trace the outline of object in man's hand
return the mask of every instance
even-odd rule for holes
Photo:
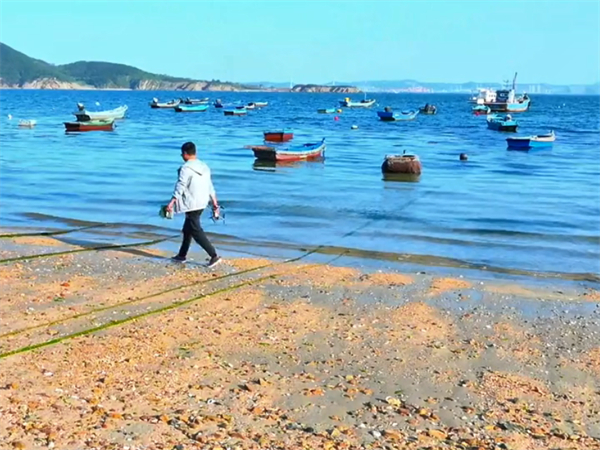
[[[218,221],[222,219],[224,220],[225,219],[225,215],[224,211],[221,206],[214,207],[213,205],[212,214],[212,219],[214,222]]]
[[[160,217],[168,219],[173,219],[173,213],[172,209],[170,212],[168,209],[168,205],[164,205],[160,207],[159,215]]]

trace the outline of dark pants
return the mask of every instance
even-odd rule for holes
[[[194,211],[186,212],[186,217],[183,228],[183,240],[179,251],[178,256],[186,258],[191,242],[192,238],[202,247],[211,258],[216,256],[217,254],[213,246],[209,241],[202,228],[200,222],[200,217],[203,211],[204,210],[198,210]]]

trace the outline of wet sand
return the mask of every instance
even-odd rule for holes
[[[13,449],[299,449],[600,449],[600,296],[594,286],[583,284],[555,285],[548,281],[489,280],[420,273],[377,272],[325,264],[327,260],[301,260],[291,264],[263,259],[232,259],[211,272],[198,264],[176,264],[166,261],[162,251],[152,248],[82,252],[0,264],[0,448]],[[0,240],[0,258],[77,249],[49,237]]]

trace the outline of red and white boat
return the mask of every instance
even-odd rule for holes
[[[321,159],[323,156],[326,148],[325,139],[323,138],[320,142],[314,143],[309,143],[302,145],[290,147],[284,147],[278,148],[265,145],[257,146],[249,146],[249,148],[253,150],[255,157],[260,160],[267,161],[288,162],[292,161],[315,160]]]

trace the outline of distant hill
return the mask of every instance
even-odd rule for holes
[[[73,79],[77,80],[91,86],[103,88],[124,88],[135,89],[139,86],[141,81],[146,80],[158,81],[176,83],[184,82],[185,83],[193,82],[194,80],[150,73],[128,65],[103,62],[93,62],[81,61],[56,67]]]
[[[217,80],[209,81],[201,81],[150,73],[128,65],[103,62],[93,62],[83,61],[62,65],[53,65],[41,60],[32,58],[16,50],[5,44],[0,43],[0,86],[12,88],[69,89],[134,89],[157,90],[251,90],[256,88],[235,83],[221,82]]]
[[[37,79],[54,78],[60,81],[70,82],[74,80],[59,68],[40,60],[32,58],[14,49],[7,45],[0,43],[0,78],[4,84],[11,85],[21,85]]]
[[[197,80],[150,73],[129,65],[105,62],[83,61],[62,65],[53,65],[41,60],[32,58],[16,50],[5,44],[0,43],[0,88],[59,89],[113,89],[207,91],[279,91],[290,92],[289,88],[285,89],[230,82]],[[313,85],[298,85],[293,88],[293,92],[348,92],[359,91],[353,87],[346,87],[347,91],[336,87]]]

